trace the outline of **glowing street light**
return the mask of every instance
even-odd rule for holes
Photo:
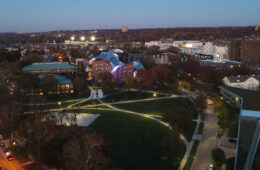
[[[71,38],[71,41],[74,41],[75,40],[75,36],[71,36],[70,40]]]
[[[58,103],[59,107],[61,104],[60,100]]]
[[[96,39],[96,37],[95,36],[91,36],[90,40],[93,41],[97,40]]]
[[[157,94],[155,93],[152,94],[154,95],[152,96],[157,97]]]
[[[81,36],[80,40],[83,41],[85,41],[85,36]]]

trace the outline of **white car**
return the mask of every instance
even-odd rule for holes
[[[208,170],[215,170],[216,169],[214,165],[215,164],[210,164]]]

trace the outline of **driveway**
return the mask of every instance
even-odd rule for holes
[[[191,167],[191,170],[204,170],[208,169],[209,164],[212,163],[210,156],[211,156],[211,151],[218,146],[218,140],[216,137],[216,133],[218,132],[218,128],[217,121],[218,121],[217,117],[215,113],[214,106],[211,105],[210,107],[209,104],[205,111],[204,130],[201,139],[195,158]]]

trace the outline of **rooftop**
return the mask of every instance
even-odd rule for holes
[[[243,82],[247,80],[252,77],[258,80],[259,82],[260,80],[260,75],[240,75],[236,76],[230,76],[226,78],[232,83]]]
[[[58,82],[60,85],[67,84],[72,84],[72,81],[69,79],[63,76],[57,75],[58,74],[53,74],[58,81]],[[41,80],[43,78],[44,74],[40,74],[39,77]]]
[[[229,86],[223,85],[219,88],[227,90],[232,93],[233,93],[238,96],[242,98],[243,98],[243,104],[242,109],[246,110],[259,111],[260,111],[260,102],[259,104],[260,98],[260,91],[255,91],[243,89],[231,87]]]
[[[34,63],[31,65],[26,66],[21,70],[25,71],[29,71],[46,70],[56,70],[73,69],[77,69],[77,67],[68,63],[69,62],[44,62],[40,63]]]

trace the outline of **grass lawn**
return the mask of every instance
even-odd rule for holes
[[[199,133],[197,134],[202,134],[203,133],[204,123],[205,122],[201,122],[199,126]]]
[[[196,127],[196,122],[195,122],[191,120],[190,122],[190,126],[186,129],[180,129],[181,132],[186,139],[190,142],[192,138],[194,131]]]
[[[148,114],[157,115],[161,115],[170,107],[176,105],[182,105],[182,101],[183,102],[188,99],[180,98],[172,98],[168,99],[164,99],[149,101],[138,102],[121,104],[116,104],[112,106],[122,109],[138,112]]]
[[[148,114],[154,115],[158,115],[162,116],[165,111],[170,107],[175,105],[176,106],[181,106],[186,99],[182,98],[172,98],[170,99],[163,99],[150,101],[138,102],[134,103],[118,104],[112,105],[115,107],[122,109],[138,112]],[[196,126],[196,122],[195,122],[191,120],[190,119],[191,125],[188,129],[182,130],[181,131],[181,132],[185,137],[188,141],[190,141],[192,137],[194,130]]]
[[[142,92],[138,91],[125,91],[127,92],[117,93],[119,94],[110,95],[103,99],[102,99],[103,101],[108,103],[121,101],[132,100],[144,99],[153,97],[153,93]],[[166,95],[163,95],[157,94],[157,97],[163,97]]]
[[[199,141],[197,139],[194,143],[194,144],[191,151],[190,156],[189,156],[185,165],[183,169],[184,170],[190,170],[191,167],[194,160],[194,158],[196,154],[197,149],[199,145]]]
[[[176,169],[179,167],[173,167],[169,160],[161,160],[160,158],[161,152],[160,143],[163,138],[173,133],[168,128],[149,119],[133,115],[110,111],[106,111],[106,112],[96,119],[90,127],[87,127],[91,130],[95,131],[99,134],[104,135],[110,143],[111,148],[112,152],[112,157],[119,165],[122,169],[129,170],[169,170]],[[179,156],[180,162],[185,152],[185,147],[183,143],[183,154]]]
[[[84,102],[78,104],[73,107],[76,107],[83,106],[92,105],[99,104],[98,100],[94,99],[90,99],[92,100],[88,100]]]
[[[57,109],[61,108],[66,107],[79,101],[73,101],[71,102],[61,102],[61,105],[58,104],[58,101],[57,103],[42,105],[25,105],[23,106],[26,111],[35,110],[42,110],[53,109]]]
[[[88,95],[79,95],[81,96],[75,95],[59,95],[47,96],[47,102],[57,102],[62,101],[60,102],[70,100],[84,99],[89,97],[90,95],[90,94]]]

